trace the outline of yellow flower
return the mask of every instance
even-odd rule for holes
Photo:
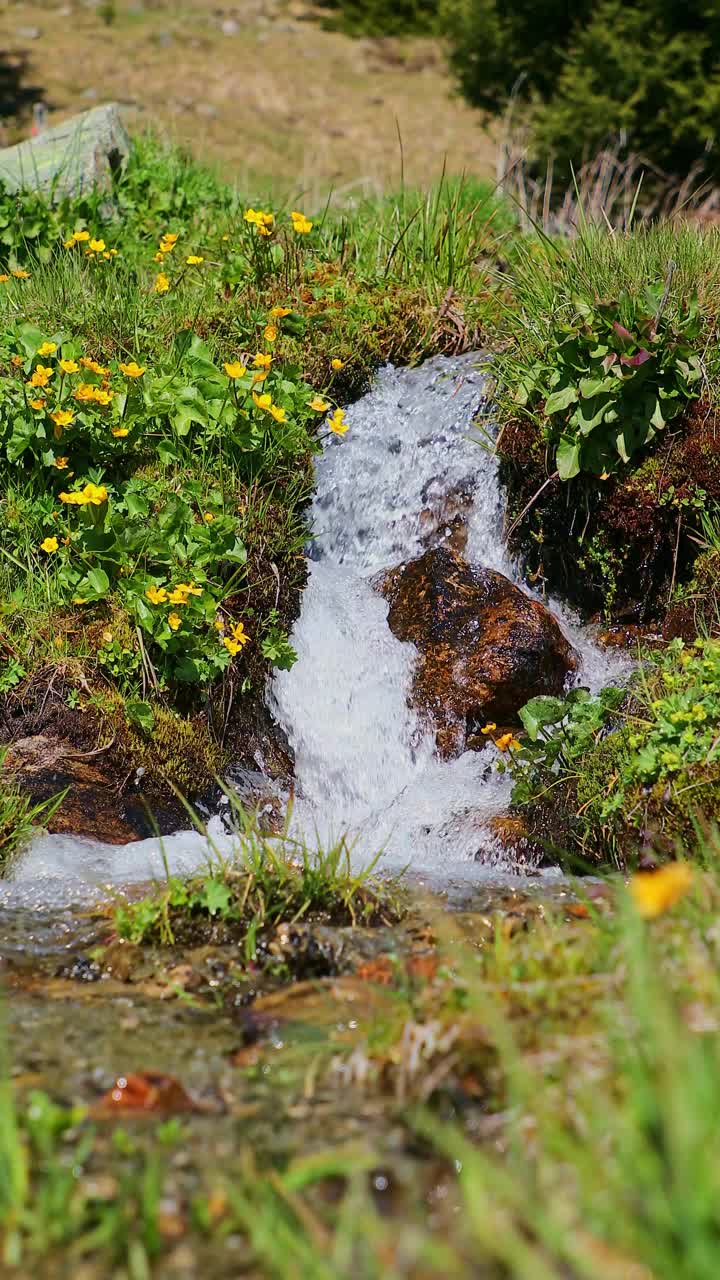
[[[4,283],[8,282],[10,278],[9,274],[5,273],[0,273],[0,283]]]
[[[45,386],[54,374],[54,370],[50,367],[39,364],[35,369],[30,380],[30,385],[35,386]]]
[[[252,393],[252,398],[257,408],[264,410],[270,410],[272,403],[272,399],[270,393],[264,393],[259,395],[255,392]]]
[[[52,421],[59,427],[64,427],[70,425],[74,418],[74,413],[69,410],[63,410],[58,408],[50,414]]]
[[[16,278],[21,280],[25,280],[31,278],[28,272],[22,269],[16,269],[11,271],[11,275]]]
[[[502,752],[503,752],[509,749],[514,749],[512,744],[516,741],[512,732],[508,732],[496,740],[495,741],[495,746]]]
[[[328,424],[330,431],[339,436],[345,435],[350,425],[345,421],[344,411],[338,407],[329,420]]]
[[[264,236],[270,236],[274,223],[274,214],[250,208],[244,213],[244,220],[255,226],[258,233]]]
[[[275,306],[270,311],[270,316],[276,318],[283,318],[292,313],[290,308],[279,306]]]
[[[103,641],[108,644],[112,643],[113,639],[113,634],[111,630],[107,629],[102,632]]]
[[[333,358],[330,363],[333,370],[337,371],[341,370],[344,366],[344,362],[338,358]]]
[[[44,357],[52,355],[57,351],[57,344],[49,341],[44,341],[38,349],[36,354],[41,357]]]
[[[488,735],[492,733],[496,730],[497,726],[495,722],[487,722],[481,729],[481,734]]]
[[[57,551],[59,544],[57,537],[46,537],[40,545],[42,550],[49,554]]]
[[[100,505],[107,500],[108,496],[107,489],[103,485],[98,486],[93,483],[89,482],[83,490],[70,493],[61,492],[59,496],[62,502],[69,505]]]
[[[321,397],[316,395],[309,403],[309,407],[316,412],[326,412],[330,406],[328,402],[324,401]]]
[[[97,403],[106,407],[110,403],[115,393],[111,390],[100,388],[93,388],[94,395],[91,398]]]
[[[209,524],[214,521],[214,515],[210,512],[206,512],[203,516],[204,522]]]
[[[146,590],[145,594],[152,604],[161,604],[166,602],[168,598],[168,594],[165,588],[153,586]]]
[[[63,242],[65,249],[69,249],[74,247],[76,243],[74,236]]]
[[[154,255],[154,261],[161,264],[164,260],[164,256],[163,252],[159,251]]]
[[[94,400],[97,388],[92,384],[81,382],[75,389],[73,393],[74,398],[81,402]]]
[[[195,255],[189,255],[186,259],[187,265],[200,265],[204,260],[203,256]]]
[[[239,622],[232,627],[232,636],[239,647],[242,647],[249,642],[250,636],[245,631],[243,622]]]
[[[34,399],[29,402],[31,407],[35,410],[40,410],[44,409],[45,405],[45,401],[41,399]]]
[[[257,353],[253,360],[253,367],[268,370],[271,366],[273,357],[268,353]]]
[[[63,457],[56,457],[53,461],[53,465],[59,470],[67,469],[69,460],[67,456]]]
[[[109,374],[110,370],[104,367],[96,361],[91,358],[85,357],[81,357],[79,361],[80,365],[99,375],[104,376]]]
[[[79,372],[79,366],[77,362],[71,359],[61,359],[59,362],[59,366],[64,374],[73,374]]]
[[[170,285],[168,275],[161,271],[156,277],[154,288],[156,293],[161,294],[168,292]]]
[[[176,631],[182,624],[182,618],[177,613],[173,612],[169,614],[167,621],[171,630]]]
[[[241,643],[231,637],[225,636],[222,642],[224,646],[233,657],[239,652],[242,647]]]
[[[269,411],[276,422],[286,422],[286,412],[284,408],[271,404],[269,407]]]
[[[306,218],[305,215],[298,211],[293,211],[290,215],[292,222],[294,232],[298,234],[308,234],[312,229],[313,223]]]
[[[129,433],[129,428],[125,427],[117,427],[112,429],[112,433],[113,437],[118,438],[122,438],[126,437]]]
[[[632,877],[629,886],[630,894],[637,912],[645,919],[655,918],[668,910],[684,895],[691,886],[693,875],[690,865],[685,862],[675,862],[652,872],[639,872]]]
[[[134,379],[141,377],[146,372],[146,367],[140,367],[134,360],[127,363],[120,363],[119,367],[124,376]]]
[[[227,377],[234,380],[242,378],[247,373],[247,367],[238,361],[224,363],[224,369]]]
[[[83,242],[88,241],[90,237],[90,233],[86,230],[77,230],[73,232],[73,237],[76,242]]]
[[[94,252],[103,252],[106,247],[105,241],[102,239],[91,239],[89,245],[89,249]]]
[[[179,237],[177,233],[166,233],[161,237],[159,245],[160,252],[164,255],[173,251]]]
[[[253,385],[260,384],[265,381],[268,376],[268,370],[258,370],[253,373],[252,378]]]
[[[202,595],[202,589],[198,587],[193,583],[177,583],[175,589],[180,592],[181,592],[187,596],[192,595],[198,597]]]
[[[15,367],[21,367],[24,362],[23,357],[19,355],[15,355],[11,357],[11,364]]]
[[[268,324],[264,331],[264,337],[267,342],[272,343],[276,341],[278,332],[276,325]]]

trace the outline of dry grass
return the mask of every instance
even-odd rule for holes
[[[172,139],[189,143],[198,157],[217,164],[224,173],[250,190],[271,188],[280,194],[304,193],[308,208],[320,203],[330,186],[372,193],[398,187],[401,171],[398,129],[403,139],[405,182],[424,186],[438,177],[445,162],[449,172],[493,176],[495,150],[478,114],[454,97],[440,46],[434,41],[355,40],[323,30],[295,5],[276,0],[252,0],[221,10],[214,0],[110,0],[92,9],[85,0],[10,1],[0,7],[0,46],[5,56],[26,55],[25,82],[40,86],[52,123],[107,99],[126,104],[131,125],[157,127]],[[116,15],[110,24],[101,16],[114,7]],[[233,35],[222,31],[227,22],[238,24]],[[6,127],[7,141],[15,140],[17,128]]]

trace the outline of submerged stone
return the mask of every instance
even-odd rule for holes
[[[442,545],[389,573],[381,586],[390,605],[388,623],[396,638],[414,643],[419,652],[413,680],[413,703],[436,726],[438,750],[443,757],[451,757],[476,744],[472,738],[488,720],[506,726],[517,722],[518,711],[532,696],[561,694],[569,673],[577,670],[578,658],[550,611],[495,570],[470,567],[460,554]]]

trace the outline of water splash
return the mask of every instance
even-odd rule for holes
[[[331,441],[317,464],[317,494],[313,508],[313,563],[293,639],[300,659],[291,671],[276,675],[272,692],[274,710],[295,750],[297,793],[292,829],[303,838],[327,843],[349,831],[359,863],[383,850],[383,864],[437,872],[453,867],[509,865],[488,827],[488,820],[507,809],[511,783],[494,769],[494,748],[442,762],[434,753],[434,738],[407,703],[416,653],[413,645],[397,641],[387,626],[388,605],[371,588],[376,573],[423,553],[429,534],[451,536],[456,512],[468,531],[464,554],[469,562],[519,578],[502,539],[503,506],[495,457],[478,423],[487,412],[486,379],[481,356],[432,359],[416,370],[383,369],[372,391],[348,411],[349,433],[342,441]],[[596,689],[611,676],[611,662],[570,614],[554,606],[562,627],[582,658],[578,680]]]

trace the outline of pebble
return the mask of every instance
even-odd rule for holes
[[[41,37],[41,29],[34,26],[30,26],[26,27],[20,27],[16,29],[16,34],[19,39],[24,40],[35,40]]]

